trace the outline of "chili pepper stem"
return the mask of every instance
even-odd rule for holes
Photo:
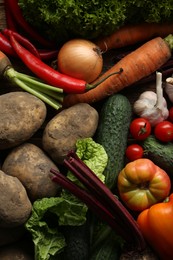
[[[5,69],[4,76],[12,82],[14,83],[27,92],[28,92],[33,95],[37,97],[49,105],[57,110],[61,108],[62,106],[61,104],[49,96],[44,93],[41,92],[37,90],[31,88],[20,79],[16,77],[16,72],[13,68],[9,67]]]
[[[89,90],[96,87],[106,80],[108,78],[116,74],[121,74],[119,73],[123,72],[123,68],[120,68],[119,71],[115,72],[112,73],[103,78],[96,83],[92,85],[93,84],[88,84],[87,82],[86,86],[86,90]]]

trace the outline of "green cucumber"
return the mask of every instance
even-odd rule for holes
[[[112,228],[108,225],[107,224],[95,219],[97,221],[92,223],[91,224],[91,228],[93,228],[93,232],[91,238],[90,258],[88,259],[93,260],[116,260],[120,259],[120,256],[125,243],[123,239],[118,235],[116,233]]]
[[[149,137],[142,142],[142,147],[143,145],[145,157],[152,160],[154,163],[167,172],[168,175],[170,175],[170,177],[173,177],[173,144],[172,142],[164,143],[155,138],[155,136],[154,135],[150,135]]]
[[[108,235],[96,249],[95,247],[94,253],[93,251],[90,257],[90,260],[116,260],[120,259],[121,251],[121,243],[122,243],[118,237],[113,230],[110,230],[109,234]]]
[[[108,157],[108,162],[106,167],[104,171],[106,185],[111,189],[115,187],[118,175],[125,165],[125,151],[127,147],[127,143],[130,123],[132,118],[132,107],[127,97],[123,95],[118,93],[110,96],[105,101],[101,109],[99,119],[98,127],[95,136],[95,140],[102,145],[107,153]]]

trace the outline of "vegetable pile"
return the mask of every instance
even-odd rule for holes
[[[151,22],[159,22],[172,21],[173,10],[172,3],[168,0],[164,1],[164,3],[160,1],[156,3],[152,3],[148,1],[143,2],[138,0],[132,1],[113,1],[115,0],[97,1],[95,0],[91,1],[87,0],[82,4],[80,0],[76,1],[67,0],[63,1],[32,0],[20,0],[19,4],[26,20],[41,32],[44,31],[44,35],[46,35],[51,39],[55,39],[58,43],[69,40],[69,39],[78,37],[88,39],[93,39],[99,36],[108,35],[121,26],[128,23],[139,23],[144,21]]]
[[[15,247],[15,255],[19,258],[20,253],[27,258],[28,251],[18,252],[18,245],[22,241],[26,241],[30,257],[37,260],[72,259],[92,260],[101,259],[113,260],[134,259],[172,259],[173,235],[172,201],[173,191],[173,100],[172,96],[173,82],[173,66],[172,45],[173,33],[171,17],[173,9],[168,0],[164,4],[138,1],[108,1],[86,1],[78,6],[78,1],[52,1],[26,1],[6,0],[4,4],[7,23],[7,27],[0,31],[0,66],[1,82],[6,85],[5,94],[0,94],[0,148],[1,152],[0,183],[0,257],[14,255],[11,245]],[[57,45],[57,35],[61,36],[58,41],[62,46]],[[139,20],[134,21],[137,12]],[[112,62],[108,67],[107,59]],[[36,27],[31,27],[34,21]],[[18,62],[24,66],[17,66]]]

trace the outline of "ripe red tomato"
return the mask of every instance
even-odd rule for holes
[[[163,142],[168,142],[173,141],[173,123],[172,123],[169,121],[163,121],[159,123],[155,126],[154,130],[154,134],[157,139]]]
[[[143,150],[142,146],[141,146],[137,144],[132,144],[128,146],[126,150],[126,156],[129,161],[135,161],[133,160],[139,159],[143,157],[144,150]]]
[[[150,207],[158,202],[162,201],[167,198],[170,192],[171,188],[171,182],[170,178],[166,172],[162,169],[156,165],[149,159],[145,158],[141,158],[132,162],[127,163],[123,169],[119,172],[117,185],[119,192],[120,197],[123,202],[132,210],[138,211],[142,211],[145,209]]]
[[[169,110],[169,117],[168,117],[171,122],[173,123],[173,108],[172,106]]]
[[[131,134],[134,139],[139,140],[144,140],[150,135],[151,131],[151,126],[150,122],[146,119],[141,117],[135,119],[131,122],[130,127],[129,129]]]

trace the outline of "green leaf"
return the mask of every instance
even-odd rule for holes
[[[63,189],[59,197],[44,198],[37,200],[33,203],[32,212],[31,216],[25,225],[27,230],[32,234],[33,241],[35,246],[35,252],[37,260],[48,260],[52,257],[61,253],[66,245],[65,239],[60,231],[60,226],[65,225],[77,226],[85,224],[86,219],[86,214],[88,210],[87,206],[80,200],[68,191]],[[104,177],[103,172],[106,166],[108,158],[106,153],[104,149],[101,145],[94,142],[92,138],[86,138],[77,141],[76,146],[76,152],[81,159],[95,172],[102,181],[104,181]],[[67,175],[73,182],[79,182],[72,174],[70,171]]]

